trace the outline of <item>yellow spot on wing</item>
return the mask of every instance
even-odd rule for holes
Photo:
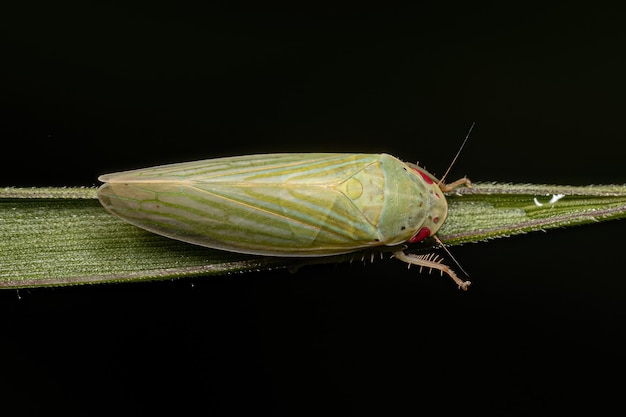
[[[385,178],[379,163],[373,163],[356,173],[350,178],[338,185],[336,188],[346,195],[371,224],[376,228],[381,216],[384,204],[384,196]]]
[[[352,200],[358,199],[363,193],[363,186],[360,181],[354,178],[351,178],[339,185],[338,189],[349,198]]]

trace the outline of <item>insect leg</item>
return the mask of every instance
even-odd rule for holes
[[[446,265],[441,263],[441,259],[435,256],[430,255],[423,255],[407,254],[400,250],[393,254],[394,257],[409,264],[438,270],[446,274],[462,289],[466,291],[471,283],[470,281],[462,281],[451,268]]]
[[[443,184],[442,182],[439,186],[442,192],[446,193],[451,191],[455,189],[460,186],[465,186],[469,188],[472,188],[472,184],[470,180],[468,178],[464,177],[460,179],[448,184]]]

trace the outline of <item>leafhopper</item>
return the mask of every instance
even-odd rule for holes
[[[460,279],[438,256],[405,254],[406,245],[434,237],[446,219],[448,207],[444,193],[462,184],[471,185],[466,178],[446,185],[418,165],[404,162],[388,154],[311,153],[282,153],[239,156],[173,164],[103,175],[98,179],[105,184],[98,189],[98,199],[108,211],[132,224],[152,232],[196,245],[248,254],[285,257],[319,257],[387,247],[393,252],[394,257],[409,264],[438,270],[448,275],[465,291],[471,282]]]

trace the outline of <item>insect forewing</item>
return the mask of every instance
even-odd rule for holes
[[[133,224],[159,234],[200,245],[246,253],[287,256],[317,256],[347,252],[381,244],[381,238],[377,228],[384,192],[384,177],[378,163],[380,155],[358,154],[269,154],[217,159],[177,164],[101,176],[100,180],[107,183],[99,189],[99,199],[105,208]],[[367,195],[380,197],[360,200],[364,193],[364,187],[370,190]]]

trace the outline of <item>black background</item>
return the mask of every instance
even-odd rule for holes
[[[3,143],[0,186],[94,186],[99,174],[159,164],[239,154],[294,151],[387,152],[405,160],[418,161],[437,176],[445,171],[473,121],[477,125],[450,178],[466,175],[475,181],[575,184],[626,183],[624,164],[626,71],[624,13],[597,3],[502,2],[322,7],[318,2],[288,7],[152,2],[25,2],[1,6],[0,135]],[[547,414],[621,407],[626,290],[622,243],[626,223],[616,221],[451,248],[475,284],[464,294],[447,279],[410,270],[397,261],[308,267],[294,274],[284,271],[160,282],[0,292],[1,339],[0,405],[12,415],[150,415],[157,412],[214,415],[361,415],[369,412],[386,415],[458,412],[505,415]]]

